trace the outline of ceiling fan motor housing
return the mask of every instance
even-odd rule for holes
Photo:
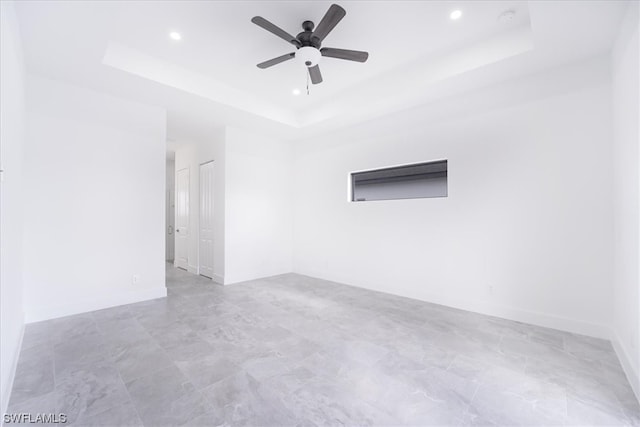
[[[322,56],[320,51],[317,48],[309,46],[304,46],[300,48],[295,52],[295,58],[307,67],[312,67],[318,64],[319,61]]]

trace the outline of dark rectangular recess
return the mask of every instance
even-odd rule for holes
[[[447,197],[447,181],[448,163],[446,159],[436,161],[385,168],[361,172],[351,173],[351,189],[352,201],[390,200],[399,199],[443,197]]]

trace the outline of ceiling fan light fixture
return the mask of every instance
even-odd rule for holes
[[[321,53],[317,48],[309,46],[305,46],[298,49],[295,53],[295,57],[299,62],[303,64],[307,67],[311,67],[316,66],[322,57]]]
[[[260,16],[254,16],[250,21],[294,46],[297,50],[257,64],[258,68],[265,69],[295,58],[299,62],[305,65],[312,84],[322,83],[323,79],[318,63],[323,56],[338,59],[365,63],[369,57],[368,52],[334,48],[321,47],[323,40],[344,17],[347,12],[337,4],[332,4],[317,26],[311,21],[306,20],[301,24],[304,31],[295,36]],[[307,84],[307,94],[309,94],[308,83]]]

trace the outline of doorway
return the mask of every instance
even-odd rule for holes
[[[200,165],[200,203],[199,232],[199,274],[209,278],[213,278],[214,250],[214,161],[211,161]]]
[[[176,217],[175,220],[176,224],[175,231],[175,266],[183,269],[188,270],[188,251],[189,229],[189,169],[185,168],[176,172],[176,178],[175,201],[176,206],[175,213]]]

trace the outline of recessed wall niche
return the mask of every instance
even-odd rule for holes
[[[448,193],[447,181],[448,165],[447,159],[427,162],[411,164],[351,173],[351,202],[358,202],[369,201],[425,198],[447,197]]]

